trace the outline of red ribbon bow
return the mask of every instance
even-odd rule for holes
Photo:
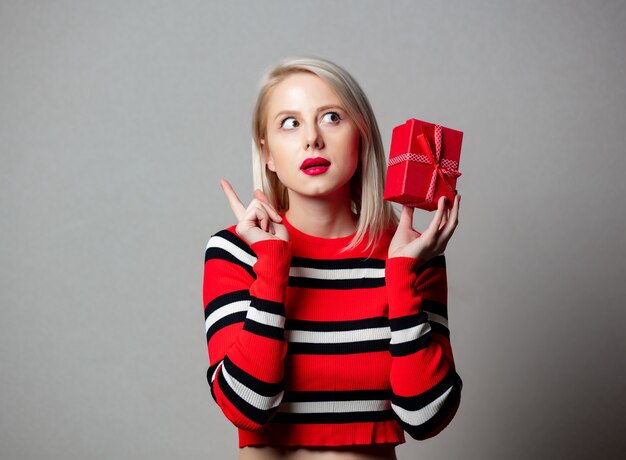
[[[458,162],[453,160],[445,159],[441,159],[442,127],[439,125],[435,125],[435,151],[433,152],[429,143],[423,134],[420,134],[417,139],[421,151],[430,153],[431,155],[407,153],[394,157],[389,160],[389,167],[405,161],[412,161],[427,164],[434,164],[434,168],[425,201],[428,202],[433,202],[438,175],[454,194],[454,190],[445,178],[448,177],[458,177],[462,175],[458,170]]]

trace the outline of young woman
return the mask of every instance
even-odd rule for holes
[[[389,203],[383,201],[385,158],[378,127],[367,98],[353,78],[345,70],[328,61],[316,59],[290,59],[272,69],[262,83],[253,118],[255,177],[259,187],[246,207],[226,180],[221,183],[238,224],[212,235],[206,249],[203,293],[210,367],[207,376],[213,397],[229,420],[239,428],[240,459],[328,459],[349,460],[395,459],[395,445],[404,442],[404,431],[418,440],[433,437],[450,422],[459,404],[462,382],[455,370],[447,325],[447,280],[443,252],[457,225],[460,195],[450,204],[441,199],[429,227],[422,234],[412,228],[413,209],[404,207],[398,222]]]

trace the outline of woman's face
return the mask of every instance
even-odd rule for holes
[[[353,176],[358,164],[360,137],[357,127],[349,117],[340,98],[326,82],[313,74],[305,73],[296,73],[288,77],[275,87],[268,102],[266,138],[261,141],[268,168],[276,173],[282,184],[288,189],[291,201],[294,193],[303,197],[328,198],[350,197],[350,180]]]

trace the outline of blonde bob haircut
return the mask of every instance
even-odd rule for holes
[[[272,204],[279,212],[286,211],[289,207],[288,193],[276,174],[268,169],[265,162],[261,140],[266,138],[267,122],[267,106],[273,89],[290,75],[301,72],[314,74],[330,85],[343,102],[348,115],[356,125],[360,134],[359,162],[351,183],[351,204],[358,221],[356,234],[344,250],[348,250],[358,245],[367,237],[367,247],[373,249],[385,232],[397,226],[397,218],[390,203],[383,200],[383,192],[386,169],[386,159],[377,122],[368,99],[356,81],[346,70],[327,60],[317,58],[299,57],[285,59],[267,72],[262,80],[253,114],[252,126],[253,144],[253,164],[254,186],[263,190]]]

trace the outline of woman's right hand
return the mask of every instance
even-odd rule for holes
[[[255,190],[253,199],[246,209],[245,207],[228,181],[221,179],[220,184],[229,202],[231,208],[238,221],[236,228],[236,233],[250,245],[259,241],[270,240],[278,240],[289,241],[289,235],[285,226],[282,222],[282,218],[272,206],[264,193],[260,189]]]

